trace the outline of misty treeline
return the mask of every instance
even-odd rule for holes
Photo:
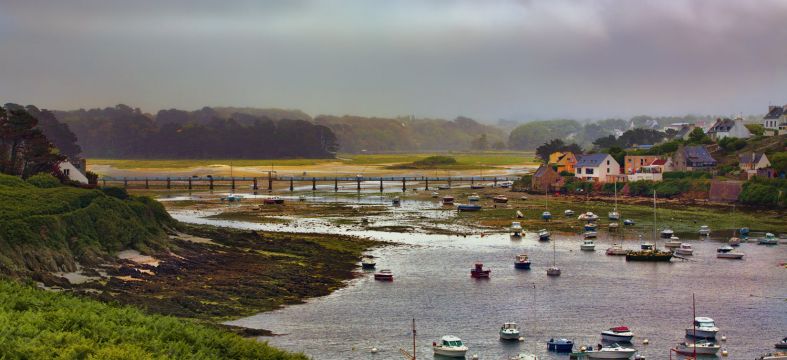
[[[315,123],[329,127],[338,137],[342,152],[357,153],[366,151],[375,153],[384,152],[442,151],[450,150],[454,151],[500,149],[506,148],[504,131],[494,126],[482,124],[472,119],[460,116],[452,120],[414,118],[410,117],[392,118],[373,118],[347,115],[342,117],[332,116],[318,116],[314,119]]]
[[[5,174],[21,176],[25,178],[41,172],[49,173],[55,171],[58,163],[65,159],[67,155],[75,156],[79,154],[80,150],[73,133],[64,125],[58,122],[50,112],[40,111],[33,106],[24,107],[14,104],[7,104],[0,108],[0,172]],[[53,145],[56,140],[59,147]]]
[[[226,108],[214,109],[207,107],[195,111],[161,110],[154,116],[124,105],[97,109],[54,112],[58,119],[69,126],[76,136],[85,156],[108,158],[230,158],[260,159],[265,158],[332,158],[338,149],[337,138],[329,128],[301,119],[286,119],[290,112],[270,113],[238,113]]]

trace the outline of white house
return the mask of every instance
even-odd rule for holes
[[[763,124],[764,128],[772,131],[778,134],[787,133],[787,105],[782,106],[769,106],[768,112],[763,119]]]
[[[744,126],[742,118],[739,117],[734,120],[728,118],[722,119],[717,119],[716,123],[706,132],[713,140],[717,141],[727,137],[746,139],[752,136],[751,132]]]
[[[84,184],[88,184],[88,180],[84,173],[78,168],[68,161],[63,161],[58,164],[59,170],[70,180],[78,182]]]
[[[621,173],[621,169],[619,164],[611,155],[600,153],[599,154],[579,155],[575,167],[575,177],[580,178],[584,180],[603,183],[606,182],[613,182]]]

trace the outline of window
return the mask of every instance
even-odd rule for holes
[[[63,172],[64,175],[66,176],[70,176],[70,169],[64,169]]]
[[[585,174],[592,175],[593,173],[593,168],[586,168],[585,170]]]
[[[581,167],[578,167],[575,169],[577,174],[581,174]]]
[[[608,169],[607,167],[607,173],[610,173],[611,172],[609,167]]]
[[[610,161],[608,159],[607,161],[607,165],[610,165]]]

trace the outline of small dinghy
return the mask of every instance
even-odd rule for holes
[[[587,212],[582,214],[578,216],[578,219],[581,220],[590,221],[594,221],[598,220],[599,216],[589,211]]]
[[[669,239],[674,235],[674,231],[670,229],[665,229],[660,232],[661,237],[665,239]]]
[[[758,244],[763,245],[776,245],[778,244],[778,240],[774,234],[772,233],[766,233],[764,237],[758,240]]]
[[[442,201],[443,205],[453,205],[454,203],[454,197],[452,196],[446,196],[442,198]]]
[[[742,259],[744,255],[743,253],[739,253],[733,252],[734,248],[728,245],[723,246],[717,249],[717,258],[728,259]]]
[[[614,256],[623,256],[627,254],[628,250],[626,250],[619,244],[614,244],[609,248],[607,248],[606,253],[607,255]]]
[[[698,231],[700,236],[710,236],[711,232],[710,228],[706,225],[702,225]]]
[[[593,223],[586,223],[583,228],[585,232],[586,231],[596,231],[597,229],[597,224]]]
[[[690,244],[686,243],[682,243],[675,251],[676,254],[684,256],[692,256],[693,254],[693,248]]]
[[[480,197],[479,195],[474,193],[474,194],[469,195],[467,198],[468,201],[472,202],[476,202],[480,201]]]
[[[585,240],[584,240],[580,247],[582,251],[595,251],[595,244],[593,240],[589,239]]]
[[[594,351],[587,352],[588,359],[630,359],[638,351],[632,348],[627,348],[615,343],[611,345],[603,347]]]
[[[367,269],[365,270],[374,269],[376,265],[376,264],[375,260],[371,257],[369,256],[365,256],[361,261],[362,269]]]
[[[541,241],[545,241],[549,240],[551,235],[550,232],[545,229],[542,229],[538,231],[539,240]]]
[[[769,353],[757,358],[756,360],[787,360],[787,352],[778,352],[774,353]]]
[[[623,223],[625,227],[626,226],[631,226],[635,225],[635,221],[634,221],[630,219],[625,219]]]
[[[439,196],[440,196],[438,192],[432,192],[431,196],[433,197],[431,198],[439,198]]]
[[[786,337],[779,342],[775,344],[775,348],[780,349],[787,349],[787,337]]]
[[[572,216],[576,213],[572,210],[568,209],[564,211],[564,215],[567,216]]]
[[[393,281],[393,275],[391,271],[392,270],[384,269],[374,274],[374,279],[380,281]]]
[[[598,234],[596,231],[585,231],[583,235],[585,239],[588,239],[597,238]]]
[[[527,254],[519,254],[521,255],[517,255],[514,263],[514,267],[517,269],[521,269],[528,270],[530,269],[531,263]]]
[[[516,212],[516,217],[517,219],[521,219],[525,217],[524,216],[522,212],[518,210]]]
[[[520,237],[522,235],[523,231],[523,229],[520,222],[512,222],[512,224],[510,228],[510,232],[511,231],[513,236],[518,237]]]
[[[543,219],[548,221],[549,220],[553,217],[552,216],[551,212],[547,211],[543,211],[541,216],[542,218]]]

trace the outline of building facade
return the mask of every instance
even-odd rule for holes
[[[673,154],[672,161],[672,166],[674,170],[679,171],[710,170],[716,167],[717,162],[703,146],[682,146]]]
[[[604,183],[609,182],[614,182],[619,176],[621,172],[621,168],[617,161],[609,154],[598,153],[600,154],[581,155],[578,157],[575,172],[575,177],[588,181]]]
[[[787,105],[782,106],[769,106],[768,113],[764,116],[763,121],[763,125],[765,129],[772,130],[772,132],[776,132],[777,134],[787,132]]]
[[[545,191],[549,188],[552,187],[552,188],[561,186],[563,182],[563,178],[553,169],[551,165],[541,165],[533,175],[531,179],[531,188],[533,191],[537,191],[541,192]]]
[[[628,175],[636,173],[641,167],[650,165],[654,161],[661,158],[658,156],[648,155],[644,156],[632,155],[626,155],[624,158],[624,173]]]
[[[565,171],[569,172],[574,173],[575,166],[577,162],[576,155],[572,152],[555,152],[550,155],[548,164],[557,166],[556,171],[559,173]]]
[[[745,139],[750,138],[752,134],[744,124],[742,118],[739,117],[735,119],[717,119],[713,126],[706,132],[709,137],[715,141],[721,140],[726,137],[739,138]]]

